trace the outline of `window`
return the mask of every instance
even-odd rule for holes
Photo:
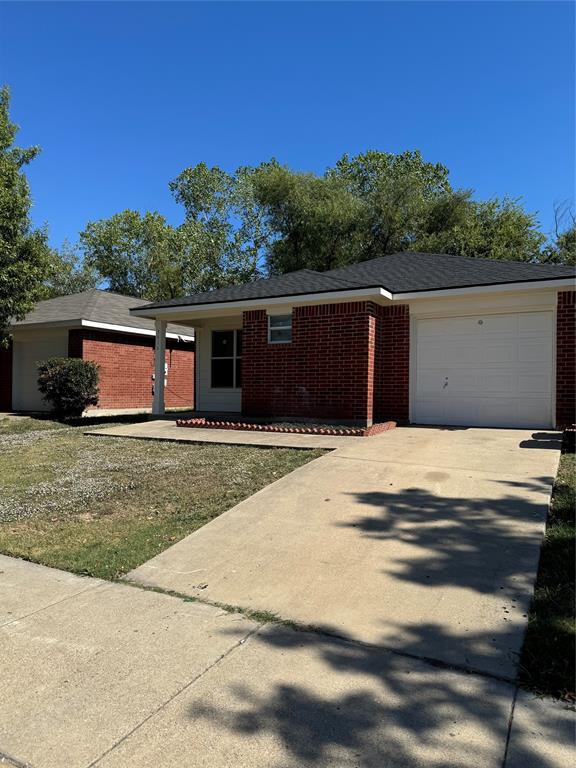
[[[286,315],[272,315],[268,316],[268,339],[269,343],[290,343],[292,340],[292,314]]]
[[[211,388],[241,388],[241,382],[242,335],[242,330],[228,330],[226,331],[212,331],[211,378]]]

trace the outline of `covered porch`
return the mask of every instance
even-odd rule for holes
[[[165,412],[165,379],[163,375],[166,326],[169,321],[193,328],[196,342],[195,378],[195,412],[206,414],[236,414],[253,419],[259,417],[368,427],[383,416],[394,419],[395,414],[379,412],[383,378],[382,362],[387,356],[387,343],[398,339],[399,327],[396,315],[389,315],[386,298],[338,296],[331,295],[322,298],[309,296],[278,298],[256,301],[239,301],[140,308],[133,311],[154,318],[156,326],[155,379],[153,414],[161,417]],[[408,312],[401,317],[402,334],[406,335],[408,330]]]

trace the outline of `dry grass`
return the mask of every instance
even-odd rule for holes
[[[91,437],[83,434],[83,427],[67,427],[45,420],[20,419],[0,421],[0,552],[71,571],[106,578],[119,577],[271,482],[319,455],[320,451],[308,451],[208,444],[197,445]]]

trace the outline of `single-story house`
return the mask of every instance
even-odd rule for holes
[[[96,414],[99,410],[119,412],[151,410],[155,382],[154,363],[155,326],[153,321],[131,315],[130,308],[147,305],[147,301],[96,289],[42,301],[22,320],[13,323],[10,328],[11,344],[8,349],[0,349],[0,411],[45,411],[49,409],[37,387],[37,363],[51,357],[75,357],[97,362],[100,368],[100,390],[98,406],[91,410]],[[162,382],[167,406],[192,408],[194,404],[194,336],[193,329],[170,324],[166,329],[165,356]]]
[[[205,412],[235,412],[250,416],[339,421],[364,425],[388,419],[411,423],[538,428],[561,426],[574,422],[575,350],[574,345],[575,267],[473,259],[443,254],[399,253],[324,272],[305,269],[267,279],[132,308],[133,317],[154,319],[156,326],[157,371],[161,370],[168,323],[183,323],[196,329],[196,409]],[[162,385],[156,388],[153,411],[162,414],[166,403]]]

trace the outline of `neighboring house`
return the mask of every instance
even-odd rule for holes
[[[149,302],[97,289],[85,292],[42,301],[22,320],[11,324],[12,343],[8,350],[0,350],[0,410],[31,411],[44,411],[49,409],[37,388],[37,363],[51,357],[74,357],[94,361],[100,365],[100,391],[97,409],[119,411],[147,410],[151,408],[154,384],[154,344],[155,330],[153,321],[131,315],[129,309]],[[191,408],[194,404],[194,333],[192,328],[170,325],[168,329],[165,356],[165,389],[167,406]]]
[[[322,273],[306,270],[132,309],[134,318],[155,318],[160,366],[166,322],[184,322],[196,328],[196,406],[199,411],[240,412],[245,415],[341,421],[363,424],[389,419],[431,424],[545,428],[574,422],[574,345],[575,271],[573,267],[484,260],[424,253],[399,253]],[[163,413],[164,395],[161,385],[155,393],[154,412]]]

